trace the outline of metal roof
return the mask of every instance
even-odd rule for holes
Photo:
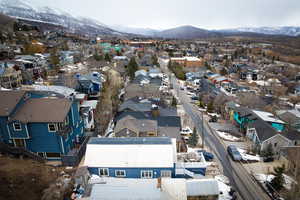
[[[91,137],[88,143],[89,144],[94,144],[111,145],[113,144],[118,145],[141,144],[151,144],[149,145],[156,144],[172,144],[172,142],[170,138],[166,137],[137,137],[119,138],[101,138],[93,137],[92,139]]]

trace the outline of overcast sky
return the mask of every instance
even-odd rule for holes
[[[107,25],[119,25],[148,28],[164,29],[182,25],[193,25],[201,28],[214,29],[260,26],[300,26],[300,0],[30,0],[40,4],[44,4],[64,10],[76,16],[84,16],[93,18]]]

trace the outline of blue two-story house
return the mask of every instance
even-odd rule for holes
[[[80,116],[78,102],[77,102],[71,98],[60,98],[35,95],[24,91],[0,91],[0,97],[1,101],[0,106],[0,141],[15,147],[24,149],[40,156],[48,160],[61,160],[62,156],[66,155],[80,144],[84,138],[84,123]]]
[[[185,162],[177,160],[176,139],[165,137],[128,137],[126,138],[90,138],[87,146],[84,165],[87,166],[90,173],[105,177],[139,178],[157,178],[161,177],[184,178],[191,178],[205,175],[207,164],[202,154],[201,154],[198,162]]]

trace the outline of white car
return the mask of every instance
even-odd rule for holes
[[[192,133],[192,129],[191,131],[190,127],[185,127],[187,128],[183,128],[181,131],[181,135],[184,136],[190,136]]]

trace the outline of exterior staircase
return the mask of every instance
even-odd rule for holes
[[[0,152],[3,153],[12,155],[17,156],[25,156],[32,159],[37,161],[43,163],[47,160],[38,155],[32,152],[27,150],[24,148],[17,147],[13,147],[2,142],[0,142]]]

